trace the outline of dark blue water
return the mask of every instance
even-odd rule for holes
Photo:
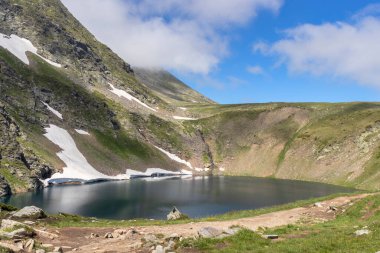
[[[150,180],[138,179],[127,181],[109,182],[87,185],[78,185],[56,186],[39,191],[15,195],[7,199],[2,199],[5,203],[20,207],[28,205],[36,205],[51,214],[61,212],[101,218],[123,219],[144,218],[165,219],[172,206],[176,206],[184,213],[193,218],[225,213],[233,210],[254,209],[287,203],[310,198],[324,196],[335,193],[352,192],[353,189],[323,184],[297,181],[244,177],[193,177],[185,179],[176,178],[161,180]]]

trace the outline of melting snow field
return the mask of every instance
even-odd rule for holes
[[[183,117],[179,116],[173,116],[174,119],[179,120],[198,120],[195,118]]]
[[[171,159],[176,162],[184,164],[191,169],[193,169],[193,167],[190,162],[184,160],[180,158],[176,155],[171,153],[156,146],[155,146],[156,148],[166,155]]]
[[[48,105],[47,103],[41,101],[48,109],[50,111],[59,118],[63,120],[63,118],[62,114],[53,108]]]
[[[20,38],[19,36],[15,35],[8,36],[1,33],[0,34],[0,45],[9,51],[19,59],[25,63],[25,64],[29,65],[29,60],[27,57],[26,52],[28,51],[33,53],[52,65],[59,68],[62,67],[61,64],[56,63],[49,60],[37,54],[37,48],[28,40],[24,38]]]
[[[66,130],[57,126],[50,124],[49,127],[45,128],[46,132],[44,135],[52,142],[62,149],[57,155],[67,166],[63,168],[63,173],[56,173],[50,178],[45,180],[45,185],[47,185],[50,180],[57,180],[61,179],[65,181],[82,180],[86,181],[103,180],[125,180],[134,177],[151,177],[157,174],[168,176],[177,176],[192,175],[192,172],[187,170],[183,170],[176,172],[166,170],[158,168],[150,168],[143,172],[127,169],[126,174],[122,174],[115,176],[108,176],[97,171],[94,167],[90,165],[86,159],[77,147],[74,140]],[[166,152],[172,159],[178,162],[184,163],[188,166],[192,164],[182,160],[176,156],[160,149],[162,152]],[[83,130],[74,129],[80,134],[90,135],[89,133]]]
[[[155,109],[150,107],[136,98],[131,95],[123,90],[119,89],[118,89],[111,84],[112,83],[107,83],[110,85],[111,89],[110,91],[115,94],[119,96],[119,97],[123,97],[131,101],[134,101],[147,108],[155,112],[158,111]]]
[[[51,124],[49,127],[45,128],[46,132],[44,135],[52,142],[60,147],[63,150],[59,152],[58,151],[57,156],[65,163],[66,167],[64,167],[62,173],[55,173],[48,181],[52,179],[78,179],[87,180],[108,179],[113,180],[129,179],[128,175],[120,175],[113,177],[108,176],[101,173],[91,166],[83,155],[78,149],[73,139],[67,131],[63,129]]]
[[[160,174],[172,176],[175,175],[179,176],[186,175],[192,175],[192,173],[191,171],[183,170],[176,172],[166,170],[158,168],[149,168],[144,172],[142,172],[130,169],[127,169],[126,174],[127,175],[131,178],[136,177],[151,177],[155,174]]]

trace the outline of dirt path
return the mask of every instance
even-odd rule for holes
[[[145,226],[129,228],[123,228],[127,230],[133,229],[139,233],[127,236],[122,236],[119,238],[105,239],[104,234],[108,232],[114,232],[115,228],[66,228],[50,231],[54,233],[59,233],[59,237],[53,240],[41,237],[42,242],[62,246],[68,246],[66,252],[150,252],[149,248],[141,248],[141,239],[148,234],[160,234],[167,237],[175,233],[183,237],[192,237],[197,235],[197,231],[204,227],[212,227],[224,230],[232,226],[240,226],[252,230],[256,230],[260,227],[264,227],[271,228],[300,222],[305,223],[313,223],[327,221],[335,218],[337,213],[343,212],[355,201],[369,195],[367,194],[339,197],[331,200],[327,200],[314,205],[269,213],[253,217],[224,221],[201,222],[160,226]],[[101,236],[97,238],[88,238],[91,233],[96,233]]]

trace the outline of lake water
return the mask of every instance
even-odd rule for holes
[[[295,201],[337,193],[354,191],[352,189],[324,184],[286,180],[245,177],[221,177],[192,177],[184,179],[177,178],[165,179],[138,179],[127,181],[108,182],[85,185],[76,185],[56,186],[35,192],[14,195],[1,201],[19,207],[34,205],[40,207],[50,214],[61,212],[101,218],[122,219],[145,218],[164,219],[174,205],[181,211],[193,218],[225,213],[233,210],[254,209],[287,203]]]

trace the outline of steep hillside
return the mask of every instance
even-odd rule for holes
[[[173,103],[177,105],[182,105],[198,103],[202,104],[206,103],[207,104],[214,102],[192,89],[184,83],[168,72],[163,70],[159,70],[139,68],[134,68],[134,72],[137,79],[142,83],[155,92],[160,98],[169,103]]]
[[[304,104],[292,104],[278,103],[276,104],[239,105],[224,106],[214,105],[193,108],[192,112],[208,116],[198,121],[186,121],[186,126],[191,129],[199,129],[204,133],[204,137],[210,148],[214,162],[220,173],[232,175],[245,175],[294,179],[315,181],[359,187],[369,189],[380,189],[379,177],[380,119],[380,103]]]

